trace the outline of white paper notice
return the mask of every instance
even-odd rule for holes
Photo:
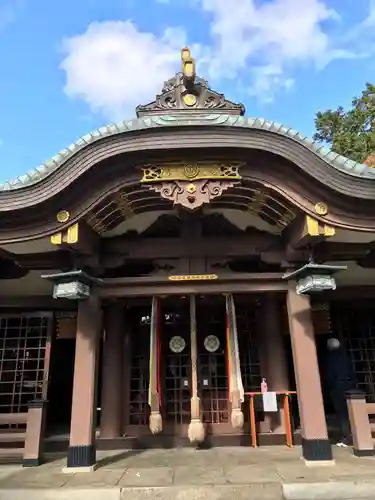
[[[268,392],[264,392],[262,395],[263,401],[263,408],[265,412],[276,412],[278,411],[277,400],[277,396],[275,392],[269,391]]]

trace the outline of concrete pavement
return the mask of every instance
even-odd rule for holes
[[[234,500],[251,499],[278,500],[285,499],[298,500],[375,498],[375,458],[354,458],[349,449],[334,449],[336,465],[328,467],[307,467],[300,458],[301,454],[299,447],[292,449],[281,447],[264,447],[257,449],[239,447],[235,448],[217,448],[209,450],[197,450],[191,449],[103,452],[98,453],[99,469],[92,473],[70,474],[61,473],[65,463],[65,457],[51,456],[46,464],[38,468],[26,469],[11,467],[0,467],[0,500],[79,500],[87,499],[94,500],[142,500],[146,499],[163,500]]]

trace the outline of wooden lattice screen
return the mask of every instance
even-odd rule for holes
[[[369,302],[360,302],[352,301],[350,302],[336,302],[331,304],[331,313],[332,333],[339,338],[344,344],[349,353],[357,380],[357,387],[366,393],[369,401],[375,402],[375,310],[373,304]]]
[[[239,345],[240,363],[242,378],[245,392],[259,391],[261,382],[260,369],[257,335],[257,308],[256,304],[249,304],[241,302],[236,303],[236,314],[237,326]]]
[[[0,315],[0,413],[23,412],[27,411],[27,402],[33,399],[47,396],[49,361],[50,355],[50,343],[53,315],[48,313],[37,313],[33,314],[8,314]]]
[[[129,421],[131,425],[147,425],[148,421],[148,395],[149,373],[149,356],[150,336],[151,308],[134,308],[132,311],[132,329],[131,352],[131,372],[130,395]]]
[[[203,419],[205,423],[218,424],[229,423],[228,388],[227,357],[226,332],[226,321],[225,302],[200,300],[197,309],[197,337],[198,357],[199,395],[201,399],[203,414]],[[220,343],[218,349],[214,352],[210,352],[205,348],[204,342],[207,335],[213,335],[217,337]]]

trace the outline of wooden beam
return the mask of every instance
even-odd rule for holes
[[[351,301],[358,308],[364,307],[368,307],[369,302],[366,303],[366,300],[371,301],[375,300],[375,286],[369,285],[359,285],[355,286],[351,285],[345,286],[341,285],[333,292],[325,292],[319,295],[319,301],[322,302]]]
[[[93,255],[98,252],[100,243],[99,236],[85,222],[81,221],[74,224],[65,230],[57,233],[51,236],[51,243],[64,249],[68,249],[76,253],[83,255]]]
[[[247,234],[224,237],[205,237],[201,236],[189,240],[189,242],[182,238],[144,238],[140,237],[130,238],[119,238],[108,240],[102,240],[101,249],[101,255],[104,260],[120,255],[125,258],[150,259],[210,256],[208,257],[239,256],[260,255],[263,251],[270,250],[276,251],[282,249],[280,237],[256,232],[253,234]]]
[[[58,251],[29,254],[12,254],[12,260],[17,263],[21,267],[28,270],[38,270],[59,269],[70,268],[72,265],[72,257],[69,251],[60,250]]]
[[[373,243],[357,243],[335,242],[329,242],[325,241],[314,247],[314,255],[317,260],[322,261],[356,261],[364,259],[370,254]]]
[[[283,273],[261,273],[257,274],[231,273],[226,273],[213,280],[181,281],[171,281],[166,277],[125,278],[113,279],[105,279],[102,285],[98,288],[97,292],[101,298],[130,297],[160,295],[164,296],[173,295],[202,294],[243,293],[253,293],[273,291],[274,292],[283,292],[287,290],[287,283],[282,280]]]
[[[74,301],[66,299],[55,299],[49,295],[43,295],[41,296],[0,296],[0,314],[4,314],[4,313],[17,310],[17,312],[24,312],[24,313],[36,311],[38,312],[43,311],[73,311],[77,309],[77,303]]]
[[[283,232],[282,237],[284,244],[284,264],[287,263],[305,262],[311,257],[312,249],[336,234],[335,228],[316,219],[309,215],[303,214],[292,222]]]
[[[324,223],[308,215],[304,214],[293,221],[283,232],[283,238],[286,247],[289,247],[295,250],[313,246],[335,235],[335,228]]]

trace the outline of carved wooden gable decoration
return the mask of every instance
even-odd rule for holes
[[[195,114],[204,113],[225,114],[243,116],[245,113],[245,108],[243,104],[237,104],[226,99],[224,95],[211,90],[208,86],[208,82],[195,74],[195,62],[190,54],[190,50],[186,48],[181,51],[182,71],[178,73],[172,78],[165,82],[161,94],[156,97],[156,100],[146,105],[139,105],[136,109],[137,117],[141,117],[153,115],[157,115],[181,113]]]
[[[206,161],[186,164],[171,163],[164,165],[147,165],[143,170],[143,177],[141,182],[148,185],[151,190],[160,193],[161,197],[187,209],[193,211],[208,203],[221,195],[225,191],[239,183],[241,177],[239,171],[240,167],[240,163],[223,164]]]
[[[203,161],[194,163],[184,164],[169,163],[168,165],[146,165],[143,172],[142,184],[148,184],[151,190],[160,193],[161,197],[168,200],[189,210],[195,210],[219,196],[225,191],[234,186],[241,179],[239,171],[240,163],[223,164]],[[243,104],[237,104],[227,100],[225,96],[210,89],[206,80],[196,76],[195,69],[195,62],[190,53],[190,49],[186,48],[181,51],[182,71],[165,83],[161,95],[158,95],[155,101],[149,104],[136,107],[137,117],[175,113],[194,115],[213,113],[218,114],[222,113],[240,116],[244,115],[245,111]]]

